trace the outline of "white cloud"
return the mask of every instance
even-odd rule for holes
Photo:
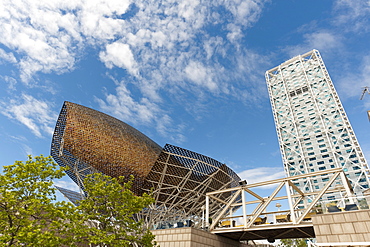
[[[17,83],[17,80],[15,78],[8,76],[0,76],[7,84],[8,82],[8,89],[13,91],[14,89],[15,91],[15,87]]]
[[[0,63],[2,58],[4,60],[7,62],[14,63],[18,62],[17,61],[17,60],[14,55],[14,54],[10,52],[10,53],[5,52],[4,50],[0,48]]]
[[[341,26],[341,30],[347,32],[356,32],[361,33],[370,31],[370,21],[368,17],[370,14],[370,1],[368,0],[359,1],[345,0],[337,0],[334,7],[335,15],[334,22],[333,20],[333,25],[337,26]]]
[[[127,69],[130,74],[134,75],[138,75],[137,65],[132,52],[129,46],[129,45],[118,42],[114,42],[116,43],[108,44],[106,47],[106,51],[100,53],[100,57],[101,61],[105,63],[105,65],[109,68],[113,68],[113,66],[116,66],[120,68]]]
[[[115,17],[123,14],[127,11],[130,1],[120,1],[116,0],[108,1],[101,0],[89,1],[74,1],[72,2],[60,0],[54,1],[26,1],[28,0],[14,1],[7,0],[0,3],[0,31],[2,34],[0,37],[0,42],[20,55],[19,64],[21,72],[21,77],[24,82],[29,82],[30,78],[37,72],[50,73],[52,72],[61,73],[74,69],[75,60],[80,56],[79,52],[83,50],[84,46],[104,42],[110,39],[113,39],[116,34],[121,32],[124,21]]]
[[[187,77],[196,84],[207,88],[211,91],[213,91],[217,90],[217,85],[213,80],[212,72],[210,68],[206,68],[202,63],[195,61],[190,61],[188,65],[185,68],[185,72]]]
[[[131,93],[127,88],[124,82],[121,82],[116,89],[116,95],[110,94],[106,94],[106,102],[101,100],[102,99],[97,99],[98,102],[103,111],[109,112],[120,119],[126,122],[136,123],[134,124],[153,123],[155,120],[155,116],[161,111],[156,103],[152,103],[146,98],[141,98],[140,102],[136,101],[133,97]]]
[[[185,138],[181,133],[182,129],[181,125],[173,127],[173,122],[170,116],[166,112],[161,109],[159,104],[152,102],[143,96],[140,100],[136,101],[127,88],[125,82],[120,82],[116,89],[116,94],[106,94],[106,101],[96,98],[96,100],[99,104],[102,110],[111,114],[125,122],[137,125],[149,125],[154,126],[159,133],[178,143],[184,142]]]
[[[370,80],[369,76],[370,72],[370,54],[363,57],[359,67],[349,72],[346,72],[346,76],[339,77],[337,80],[338,87],[341,93],[345,97],[356,97],[360,98],[361,94],[361,90],[366,86],[370,86]],[[365,95],[363,100],[365,107],[370,108],[370,103],[367,99],[370,95]]]
[[[32,148],[29,146],[25,144],[22,144],[22,149],[23,147],[24,152],[26,155],[30,155],[34,157],[35,156],[36,156],[33,152]]]
[[[255,72],[257,67],[265,63],[257,54],[246,50],[240,50],[240,42],[244,31],[258,20],[265,0],[234,0],[226,1],[220,0],[210,1],[188,0],[175,3],[171,0],[156,1],[104,0],[49,1],[45,0],[40,1],[22,0],[18,1],[4,0],[0,4],[0,43],[12,52],[4,54],[9,62],[15,62],[11,54],[18,60],[21,80],[29,85],[35,82],[31,79],[38,73],[64,73],[75,69],[76,62],[83,58],[85,49],[94,50],[99,55],[99,59],[109,68],[115,67],[127,70],[131,77],[125,79],[126,85],[118,83],[115,92],[107,92],[106,98],[98,100],[103,110],[125,121],[130,115],[129,122],[153,123],[157,121],[158,130],[170,129],[171,113],[160,110],[164,93],[175,104],[179,104],[183,97],[191,96],[195,98],[190,107],[185,105],[185,109],[202,109],[207,97],[213,97],[224,93],[244,101],[255,102],[261,98],[261,92],[266,92],[264,84],[255,79],[260,73]],[[39,135],[41,131],[34,127],[34,122],[27,119],[20,120]],[[132,95],[128,88],[134,88],[141,96]],[[181,135],[173,129],[173,135],[181,139]],[[219,28],[224,32],[216,32]],[[116,106],[122,107],[117,111]]]
[[[53,131],[53,126],[56,120],[57,114],[50,109],[50,104],[49,102],[36,99],[32,96],[25,94],[23,94],[21,99],[18,100],[12,99],[8,102],[0,102],[0,108],[2,114],[23,124],[27,126],[38,138],[43,136],[42,132],[48,135],[51,135]]]
[[[307,52],[313,49],[318,49],[316,50],[328,52],[335,50],[338,50],[343,47],[342,41],[343,37],[339,34],[328,30],[318,30],[318,31],[307,33],[303,35],[304,41],[302,44],[295,46],[290,46],[285,49],[290,56],[293,57]]]
[[[286,177],[283,167],[279,167],[260,167],[243,171],[237,174],[241,177],[242,180],[247,180],[248,184],[251,184],[259,182],[272,180]]]

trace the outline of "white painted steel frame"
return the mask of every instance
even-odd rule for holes
[[[340,189],[346,191],[344,197],[348,199],[351,203],[355,197],[353,190],[344,172],[341,168],[335,168],[329,170],[294,176],[268,181],[231,188],[227,189],[210,192],[206,194],[206,218],[210,217],[209,210],[209,206],[213,201],[223,204],[223,208],[213,219],[211,225],[206,222],[206,226],[211,231],[216,230],[219,223],[224,220],[231,220],[237,218],[243,218],[243,225],[238,226],[227,229],[222,228],[222,232],[233,231],[238,227],[247,230],[251,228],[262,227],[254,225],[257,218],[262,215],[273,214],[279,214],[283,213],[282,211],[266,212],[265,209],[269,206],[271,202],[279,200],[288,200],[289,209],[286,213],[291,213],[290,224],[295,225],[307,225],[304,219],[325,195],[338,192],[338,187],[336,187],[334,182],[340,181],[340,185],[344,186]],[[304,192],[294,185],[294,180],[325,175],[326,173],[331,179],[325,184],[322,190],[313,192]],[[251,191],[251,188],[257,188],[268,185],[276,185],[275,189],[269,197],[264,197],[256,193]],[[246,215],[246,210],[243,210],[243,216],[228,216],[228,212],[233,212],[240,207],[245,208],[246,205],[253,205],[258,204],[254,210],[250,215]],[[218,198],[222,197],[222,193],[231,193],[235,196],[221,202]],[[296,191],[296,193],[288,193],[288,195],[276,197],[276,196],[284,186],[287,192]],[[306,207],[303,209],[297,208],[302,200],[306,200]],[[241,203],[238,199],[241,194],[244,198]],[[258,200],[245,200],[249,196]],[[270,223],[265,227],[273,227]],[[282,227],[276,223],[276,227]]]

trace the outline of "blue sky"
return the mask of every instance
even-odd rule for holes
[[[211,157],[227,164],[250,182],[284,177],[283,169],[264,75],[265,71],[274,67],[294,56],[316,49],[320,51],[366,156],[370,159],[369,122],[365,111],[370,108],[370,94],[360,101],[362,87],[370,85],[370,1],[338,0],[334,1],[302,0],[290,1],[215,0],[211,1],[195,0],[173,1],[119,0],[63,1],[2,0],[0,7],[0,165],[12,164],[16,160],[25,160],[27,155],[49,155],[52,134],[57,117],[64,101],[71,101],[110,114],[138,129],[160,145],[170,143]],[[58,184],[73,189],[71,181],[66,178]]]

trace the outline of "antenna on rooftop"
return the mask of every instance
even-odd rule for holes
[[[363,99],[366,92],[369,94],[370,94],[370,90],[369,87],[365,86],[364,88],[363,86],[362,94],[360,98],[361,101]]]

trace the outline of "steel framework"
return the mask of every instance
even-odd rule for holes
[[[168,222],[172,220],[176,221],[178,217],[192,220],[199,223],[203,219],[202,215],[204,211],[205,193],[216,190],[230,188],[237,186],[240,179],[238,175],[224,164],[206,156],[178,147],[168,144],[166,144],[151,171],[146,179],[146,184],[142,189],[148,193],[150,188],[154,189],[154,194],[157,203],[150,208],[151,220],[155,222]],[[223,207],[218,203],[214,203],[209,206],[211,215],[216,214]],[[232,196],[232,193],[220,195],[220,199],[225,200]]]
[[[51,147],[51,155],[59,165],[70,168],[66,172],[80,188],[80,195],[84,197],[84,179],[86,175],[98,172],[114,177],[135,175],[133,190],[137,195],[152,191],[156,200],[155,204],[144,210],[140,217],[152,224],[171,220],[187,219],[198,222],[202,220],[202,206],[205,200],[205,193],[216,190],[237,186],[240,179],[237,174],[225,165],[211,158],[191,151],[167,144],[163,149],[149,138],[137,130],[119,120],[98,111],[66,101],[63,106],[56,124]],[[78,196],[67,190],[59,188],[64,195],[75,201]],[[221,208],[216,203],[211,206],[210,214],[214,214]],[[226,199],[230,195],[224,196],[220,199]]]
[[[335,168],[342,168],[348,176],[356,193],[361,194],[363,190],[369,188],[369,168],[354,132],[321,57],[316,49],[302,55],[293,58],[266,72],[266,79],[271,103],[284,166],[287,177]],[[317,191],[322,189],[327,179],[326,177],[319,177],[311,179],[301,180],[294,183],[303,191]]]
[[[237,240],[295,238],[314,238],[313,228],[311,217],[316,214],[325,212],[326,207],[332,203],[356,205],[359,209],[368,207],[366,200],[362,200],[355,196],[351,185],[344,171],[340,168],[335,168],[329,170],[300,175],[252,184],[221,190],[210,192],[206,194],[206,218],[213,217],[212,223],[207,225],[211,232],[223,235]],[[329,179],[320,191],[309,192],[303,191],[295,185],[296,181],[302,179],[312,177],[319,177],[323,175],[327,176]],[[215,201],[225,206],[220,212],[212,216],[209,213],[209,206]],[[273,186],[272,193],[266,196],[256,192],[258,188],[262,188],[268,186]],[[339,192],[342,194],[341,200],[322,201],[326,196]],[[288,210],[277,210],[272,204],[277,201],[286,206]],[[218,198],[225,193],[232,193],[233,197],[222,201]],[[274,217],[267,222],[262,223],[261,218],[267,219],[270,216]],[[299,208],[298,205],[303,203],[305,208]],[[263,189],[265,193],[269,190]],[[227,221],[227,225],[222,223]],[[282,190],[285,186],[285,192]],[[340,186],[336,183],[339,181]],[[242,200],[237,199],[239,196]]]

